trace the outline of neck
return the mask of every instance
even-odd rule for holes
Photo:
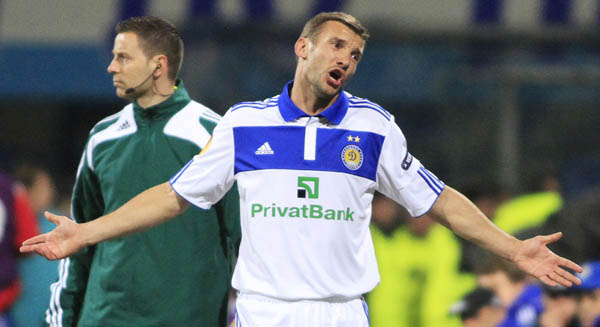
[[[297,72],[295,77],[290,96],[291,101],[300,109],[309,115],[314,116],[322,112],[335,102],[339,98],[339,93],[331,97],[323,96],[319,96],[314,88],[305,77],[303,79],[302,74]]]
[[[156,80],[150,89],[138,98],[136,100],[139,106],[144,109],[154,106],[161,103],[171,96],[174,92],[175,81]]]

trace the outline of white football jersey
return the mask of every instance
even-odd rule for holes
[[[236,181],[240,196],[242,238],[239,255],[232,282],[234,288],[241,292],[261,295],[284,300],[355,298],[373,289],[380,281],[369,226],[374,191],[379,191],[402,205],[414,216],[423,215],[432,207],[445,185],[408,152],[405,139],[391,114],[373,102],[342,92],[335,103],[317,116],[311,117],[294,105],[289,96],[290,81],[280,95],[261,101],[240,103],[230,108],[214,130],[212,142],[204,152],[196,156],[170,180],[172,188],[190,203],[202,208],[208,208],[222,197]]]

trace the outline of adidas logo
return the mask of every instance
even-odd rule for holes
[[[126,128],[130,127],[130,125],[128,121],[126,121],[120,125],[117,130],[118,131],[126,129]]]
[[[255,154],[260,155],[273,155],[274,153],[274,152],[271,148],[268,142],[266,142],[258,148],[255,152]]]

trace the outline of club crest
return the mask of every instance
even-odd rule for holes
[[[363,162],[363,153],[361,149],[356,145],[351,144],[346,146],[342,149],[341,156],[341,160],[345,167],[351,170],[358,170],[362,166]]]

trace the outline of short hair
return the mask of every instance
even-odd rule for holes
[[[478,287],[467,294],[459,301],[453,304],[450,309],[451,313],[459,315],[461,320],[464,321],[471,318],[476,317],[481,309],[486,306],[501,306],[500,302],[492,290],[482,287]]]
[[[351,15],[341,12],[322,12],[310,19],[304,26],[300,36],[313,40],[317,37],[321,30],[321,26],[326,22],[331,21],[337,21],[343,23],[351,29],[357,34],[366,42],[370,36],[366,27],[360,23],[358,19]]]
[[[49,174],[46,169],[39,165],[29,162],[23,162],[15,169],[14,174],[15,179],[24,185],[27,189],[31,188],[34,184],[39,174]]]
[[[133,17],[122,21],[117,24],[115,30],[118,33],[133,32],[139,37],[141,48],[145,55],[149,57],[159,54],[163,54],[167,57],[169,70],[168,77],[171,80],[175,80],[181,68],[183,57],[183,51],[184,51],[182,38],[174,25],[162,18],[151,16],[142,16],[138,17]]]

